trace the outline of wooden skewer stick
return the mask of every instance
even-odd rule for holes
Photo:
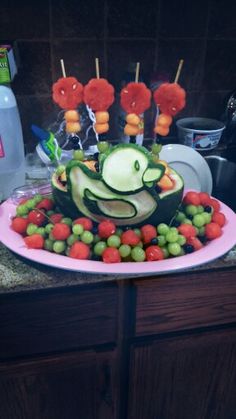
[[[175,78],[174,83],[177,83],[180,76],[180,75],[184,61],[182,58],[179,62],[178,68],[177,71]]]
[[[99,59],[97,58],[95,58],[96,73],[96,78],[99,79],[100,78],[99,65]]]
[[[135,82],[137,83],[139,79],[140,64],[140,62],[137,62],[136,67]]]
[[[60,59],[62,74],[64,78],[66,78],[66,74],[65,70],[64,61],[63,59]]]

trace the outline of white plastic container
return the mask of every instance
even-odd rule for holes
[[[189,146],[199,151],[204,150],[210,150],[215,148],[218,144],[221,138],[223,130],[226,128],[223,122],[216,120],[207,118],[195,117],[190,117],[177,120],[176,124],[178,132],[178,137],[180,141],[183,145]]]
[[[15,188],[25,184],[25,158],[24,147],[21,123],[15,96],[10,87],[0,85],[0,200],[7,199]]]

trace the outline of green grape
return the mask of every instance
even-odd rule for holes
[[[179,222],[182,222],[186,217],[185,213],[181,211],[178,211],[177,216],[176,214],[175,220]]]
[[[121,257],[124,258],[130,255],[131,253],[131,246],[123,244],[119,247],[119,252]]]
[[[69,246],[72,246],[75,242],[79,240],[79,237],[77,235],[73,234],[71,234],[67,239],[66,241]]]
[[[184,236],[180,234],[179,234],[177,239],[177,243],[181,246],[182,246],[186,243],[186,239],[185,236]]]
[[[49,223],[45,226],[45,230],[47,234],[51,234],[50,233],[54,226],[54,224],[50,223]]]
[[[161,248],[162,247],[166,244],[166,237],[163,235],[159,235],[158,237],[157,235],[158,244]]]
[[[66,248],[66,244],[65,241],[60,240],[56,240],[55,242],[54,240],[53,246],[53,250],[55,253],[59,253],[59,254],[64,252]]]
[[[108,142],[106,141],[99,141],[97,144],[98,151],[101,153],[103,153],[107,151],[110,146]]]
[[[174,256],[178,256],[181,252],[181,247],[179,243],[175,242],[176,243],[169,243],[168,246],[168,250],[170,254]]]
[[[49,210],[46,212],[47,216],[51,217],[50,216],[55,213],[53,210]]]
[[[35,201],[32,197],[32,199],[30,199],[25,203],[26,207],[30,210],[34,208],[35,208]]]
[[[193,216],[197,214],[198,212],[198,210],[196,206],[194,205],[188,205],[185,207],[185,211],[186,215],[191,215]]]
[[[160,223],[157,227],[157,232],[161,235],[165,235],[169,232],[169,228],[170,229],[168,225],[164,223]]]
[[[141,230],[137,228],[136,228],[133,230],[137,236],[141,237]]]
[[[36,231],[36,233],[42,235],[40,236],[45,237],[47,233],[46,232],[44,227],[38,227]]]
[[[44,249],[49,251],[53,251],[53,243],[54,243],[53,241],[49,239],[45,239],[44,244]]]
[[[207,224],[211,222],[212,216],[211,214],[207,212],[204,212],[200,215],[202,215],[203,218],[204,216],[204,224]]]
[[[196,231],[196,235],[199,235],[199,228],[195,226],[194,227]]]
[[[60,165],[56,168],[56,172],[57,176],[61,176],[62,174],[63,173],[64,173],[66,168],[65,167],[64,165]]]
[[[54,242],[56,241],[54,240],[56,240],[52,234],[51,230],[50,232],[48,238]]]
[[[193,225],[197,227],[202,227],[205,223],[205,217],[201,214],[196,214],[195,216],[194,214],[193,221]]]
[[[24,204],[20,204],[16,209],[16,214],[19,216],[27,215],[28,213],[28,209],[26,205]]]
[[[161,248],[163,252],[165,260],[166,259],[168,258],[170,254],[168,250],[167,246],[165,246]]]
[[[188,224],[192,225],[193,224],[191,220],[187,218],[183,219],[185,220],[182,220],[181,224]]]
[[[94,236],[90,231],[86,230],[81,234],[81,241],[86,244],[91,244],[93,242]]]
[[[41,194],[36,194],[33,199],[34,199],[35,203],[37,204],[42,201],[43,197]]]
[[[198,205],[197,207],[197,211],[199,215],[200,214],[204,212],[204,207],[202,205]]]
[[[105,241],[100,241],[96,243],[93,249],[95,255],[101,256],[103,252],[107,247],[107,245]]]
[[[93,243],[95,244],[99,242],[101,239],[99,235],[97,234],[95,234],[94,237]]]
[[[35,234],[37,230],[38,226],[32,223],[29,223],[26,230],[27,235],[30,235],[28,236]]]
[[[81,235],[84,231],[84,229],[82,225],[80,224],[74,224],[72,227],[72,232],[77,235]]]
[[[136,246],[143,248],[144,246],[143,242],[141,240]]]
[[[80,149],[78,150],[74,150],[73,155],[73,159],[81,161],[85,160],[84,159],[84,151]]]
[[[154,163],[158,163],[159,161],[159,154],[155,153],[154,155],[154,153],[150,153],[151,158]]]
[[[69,226],[73,225],[72,224],[72,219],[68,217],[64,217],[63,219],[62,217],[61,223],[67,224]]]
[[[140,247],[139,246],[135,246],[131,251],[131,255],[132,259],[136,262],[142,262],[146,259],[146,255],[144,250]]]
[[[199,228],[198,229],[198,236],[202,237],[203,236],[205,235],[205,227],[203,226]]]
[[[120,237],[123,232],[124,231],[120,228],[116,228],[116,230],[115,234]]]
[[[178,229],[175,227],[170,227],[169,229],[169,233],[170,232],[178,234]]]
[[[107,240],[107,244],[110,248],[111,247],[119,248],[119,247],[121,243],[120,237],[114,234],[110,236]]]
[[[177,233],[173,231],[169,231],[166,235],[165,237],[167,242],[172,243],[173,243],[177,242],[178,238],[178,233]]]
[[[151,150],[153,154],[159,154],[162,148],[162,145],[157,143],[153,143],[151,147]]]

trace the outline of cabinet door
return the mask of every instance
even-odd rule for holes
[[[236,419],[236,330],[231,330],[219,331],[167,338],[157,341],[132,346],[130,353],[130,374],[129,397],[127,419]]]
[[[116,395],[114,390],[115,376],[115,360],[116,356],[114,351],[99,353],[88,351],[88,352],[68,354],[59,356],[45,358],[41,360],[35,360],[18,363],[0,364],[0,418],[9,419],[111,419],[116,418]]]

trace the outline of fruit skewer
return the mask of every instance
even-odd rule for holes
[[[121,99],[121,105],[127,114],[126,117],[126,124],[124,129],[124,133],[130,137],[130,142],[135,142],[137,135],[143,132],[143,125],[141,115],[150,107],[151,101],[151,92],[146,86],[143,82],[139,82],[139,75],[140,63],[138,62],[136,67],[136,71],[135,82],[131,82],[126,85],[121,91],[120,97]]]
[[[109,129],[109,116],[108,109],[114,101],[114,89],[112,85],[104,78],[100,78],[99,66],[99,62],[98,58],[95,59],[96,69],[96,78],[91,79],[84,88],[84,102],[87,106],[87,108],[90,117],[93,123],[93,127],[96,137],[98,141],[105,139],[105,135]]]
[[[52,92],[53,90],[53,98],[54,102],[60,106],[64,111],[65,127],[66,133],[73,138],[74,148],[79,148],[80,139],[77,134],[81,131],[80,116],[77,107],[82,103],[83,99],[83,85],[74,77],[67,77],[66,75],[64,63],[63,59],[60,60],[62,71],[63,77],[58,79],[53,85]]]
[[[184,89],[178,84],[178,81],[183,64],[183,60],[180,60],[175,79],[173,83],[163,83],[155,90],[153,94],[153,98],[155,102],[157,107],[160,111],[160,113],[156,119],[155,124],[154,131],[156,135],[156,141],[159,141],[158,135],[163,136],[167,136],[169,133],[169,128],[173,120],[173,117],[185,107],[185,103],[186,93]]]

